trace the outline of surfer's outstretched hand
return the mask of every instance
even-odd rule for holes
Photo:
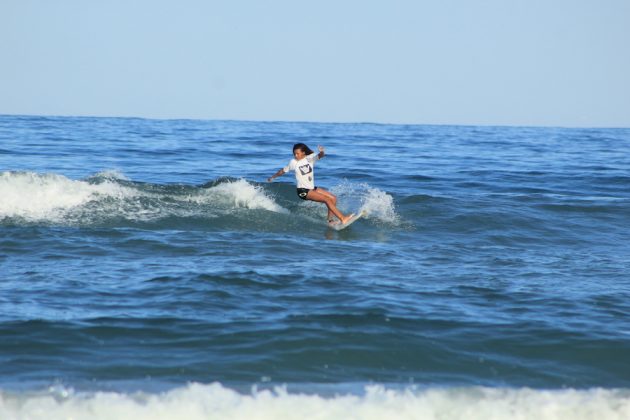
[[[325,150],[323,146],[319,145],[318,144],[318,149],[319,151],[318,156],[320,159],[324,157],[325,155]]]

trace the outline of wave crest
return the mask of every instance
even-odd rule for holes
[[[18,223],[38,223],[83,226],[105,224],[118,221],[137,222],[151,222],[168,218],[195,218],[206,219],[229,215],[238,209],[263,210],[279,213],[287,213],[286,209],[276,203],[263,189],[244,180],[222,180],[208,187],[177,185],[144,184],[130,181],[118,172],[102,172],[83,180],[73,180],[59,174],[41,174],[30,172],[2,172],[0,176],[0,221]]]
[[[192,197],[193,200],[200,203],[215,203],[218,201],[222,201],[236,208],[261,209],[281,213],[288,213],[288,210],[280,206],[270,197],[265,192],[261,187],[253,185],[242,178],[237,180],[229,180],[219,184],[204,191],[196,197]]]
[[[40,221],[62,222],[69,210],[70,210],[104,198],[111,198],[117,200],[121,200],[137,196],[137,191],[123,186],[112,180],[107,179],[97,184],[69,179],[61,175],[53,174],[41,174],[29,172],[1,172],[0,177],[0,220],[4,218],[19,218],[29,222]]]

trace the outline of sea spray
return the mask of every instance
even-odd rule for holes
[[[393,196],[381,190],[366,183],[353,183],[345,179],[343,182],[333,187],[330,191],[338,196],[338,201],[343,208],[348,212],[352,212],[365,211],[367,219],[370,219],[378,224],[393,226],[399,226],[401,223],[401,217],[397,212]]]

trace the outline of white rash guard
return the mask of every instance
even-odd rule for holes
[[[294,169],[297,184],[297,188],[305,188],[311,190],[315,188],[314,181],[314,165],[317,160],[319,160],[319,154],[313,153],[300,160],[292,159],[287,166],[283,168],[284,174]]]

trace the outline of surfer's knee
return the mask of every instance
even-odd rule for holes
[[[329,208],[331,207],[335,207],[336,202],[337,201],[327,196],[324,198],[324,202]]]
[[[337,197],[333,194],[329,192],[327,192],[323,195],[334,204],[336,204],[337,200]]]

